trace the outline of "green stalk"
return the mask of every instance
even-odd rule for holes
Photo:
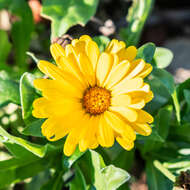
[[[175,183],[176,179],[176,177],[167,169],[157,160],[156,159],[153,163],[156,168],[169,179],[174,183]]]
[[[127,46],[134,45],[138,45],[141,35],[144,25],[151,11],[154,4],[154,0],[133,0],[133,3],[129,10],[127,17],[128,27],[121,29],[120,34],[122,38],[126,41],[127,45]]]
[[[181,123],[180,110],[180,105],[177,97],[177,93],[175,89],[172,95],[171,94],[173,101],[176,113],[177,120],[179,124]]]

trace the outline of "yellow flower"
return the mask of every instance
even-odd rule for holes
[[[50,49],[53,57],[56,62],[57,66],[46,61],[40,61],[38,64],[39,69],[51,79],[36,79],[33,86],[42,91],[42,97],[35,100],[33,104],[33,116],[39,118],[49,118],[42,124],[42,134],[50,141],[55,141],[60,139],[67,135],[64,147],[64,151],[65,155],[70,156],[74,151],[78,144],[80,151],[84,151],[89,148],[94,149],[100,145],[104,147],[111,147],[114,143],[115,138],[124,149],[129,150],[133,148],[136,137],[136,132],[145,136],[150,135],[151,131],[149,124],[153,122],[152,116],[141,109],[153,98],[153,94],[148,84],[144,83],[143,78],[147,76],[152,70],[152,66],[141,59],[135,60],[137,49],[133,46],[126,48],[124,42],[115,40],[111,41],[105,51],[101,53],[96,43],[89,37],[89,36],[85,35],[79,38],[74,40],[64,48],[56,43],[52,44]]]

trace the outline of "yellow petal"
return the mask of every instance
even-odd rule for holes
[[[112,67],[113,63],[113,57],[109,54],[105,53],[101,53],[101,54],[98,61],[97,68],[96,72],[97,82],[99,86],[102,86],[104,81],[106,80],[106,78],[108,75]]]
[[[65,56],[65,51],[63,47],[57,43],[53,43],[50,47],[50,50],[53,57],[56,62],[60,59],[58,58]]]
[[[71,121],[73,125],[72,129],[71,130],[66,139],[64,146],[64,153],[66,156],[70,156],[75,150],[77,145],[78,144],[81,137],[81,132],[83,135],[84,131],[83,125],[84,121],[83,120],[85,115],[84,112],[78,112],[77,115],[78,113],[77,117],[75,116],[73,116],[73,121]]]
[[[108,45],[105,51],[105,52],[110,53],[116,53],[120,51],[122,49],[126,47],[126,45],[123,41],[119,41],[115,39],[113,39]]]
[[[135,46],[129,46],[128,48],[120,50],[117,54],[121,62],[123,60],[128,60],[130,62],[134,60],[136,56],[137,52],[137,50]]]
[[[86,52],[89,59],[93,66],[94,73],[96,70],[97,64],[100,53],[99,49],[97,45],[94,41],[89,41],[87,45],[86,46]]]
[[[90,149],[96,149],[99,145],[98,140],[95,138],[94,138],[90,141],[92,142],[89,146]]]
[[[71,54],[70,54],[66,57],[61,57],[58,62],[62,70],[68,73],[70,73],[74,76],[84,85],[87,84],[84,81],[84,77],[82,73],[74,56],[72,52]]]
[[[66,82],[70,83],[71,84],[77,88],[81,90],[83,90],[87,87],[85,85],[80,82],[77,78],[70,73],[69,72],[65,72],[54,65],[46,61],[39,61],[38,66],[42,72],[43,72],[47,75],[55,80],[57,80],[65,83]]]
[[[143,70],[144,71],[142,71],[138,74],[138,78],[139,77],[145,78],[149,73],[150,75],[150,71],[151,72],[153,68],[151,64],[146,64]]]
[[[109,108],[112,112],[113,111],[120,114],[122,116],[126,119],[131,122],[135,122],[136,121],[138,116],[136,111],[131,108],[129,108],[121,106],[119,107],[120,106],[116,107],[112,106]]]
[[[71,156],[74,152],[78,143],[78,142],[75,135],[76,135],[75,133],[71,132],[70,132],[66,139],[64,146],[64,147],[63,151],[64,149],[64,154],[67,156]]]
[[[81,40],[88,42],[93,40],[92,39],[90,36],[86,35],[83,35],[78,39]]]
[[[106,111],[105,113],[105,117],[108,123],[109,123],[113,130],[120,134],[122,136],[129,139],[134,140],[135,140],[136,136],[136,134],[135,134],[133,129],[120,117],[116,114],[109,111]]]
[[[135,109],[141,109],[145,106],[145,102],[144,99],[137,99],[139,100],[135,100],[135,102],[134,102],[130,105],[128,106]]]
[[[121,137],[117,137],[116,139],[119,144],[125,149],[129,151],[130,150],[134,147],[134,142],[132,141],[130,141]]]
[[[37,113],[41,113],[49,117],[54,116],[61,116],[65,115],[71,111],[82,110],[82,104],[74,100],[66,99],[64,99],[58,102],[52,101],[50,101],[44,98],[37,98],[33,103],[34,110],[32,111],[34,112],[33,114]],[[34,116],[36,116],[35,114]]]
[[[111,88],[112,89],[112,93],[113,95],[117,94],[117,95],[130,92],[136,90],[140,89],[142,87],[143,83],[143,79],[141,78],[135,78],[133,79],[129,79],[131,80],[125,79],[122,80],[122,81]]]
[[[129,95],[125,94],[120,94],[122,95],[117,95],[112,97],[111,101],[111,105],[114,106],[129,106],[131,103],[131,97]]]
[[[83,142],[82,141],[81,143],[83,143],[83,147],[86,146],[86,148],[88,147],[90,148],[99,146],[98,145],[98,143],[96,139],[97,127],[99,125],[100,119],[100,115],[95,115],[97,116],[91,116],[88,121],[87,125],[87,129],[85,133],[83,138]],[[80,141],[79,143],[79,148],[80,148]],[[82,150],[82,147],[81,148]]]
[[[63,74],[61,70],[57,67],[51,63],[50,62],[41,60],[41,61],[38,62],[38,68],[45,74],[50,77],[54,79],[63,80]]]
[[[147,136],[151,134],[152,130],[150,126],[148,124],[144,123],[143,124],[141,123],[134,123],[132,126],[135,131],[140,134],[144,136]]]
[[[86,41],[78,40],[74,40],[72,41],[73,49],[75,51],[73,51],[77,58],[77,56],[80,52],[81,53],[85,53],[86,45]]]
[[[104,86],[108,89],[109,89],[114,85],[119,82],[120,82],[120,81],[126,74],[130,66],[130,63],[126,60],[117,65],[113,68],[108,76],[106,81],[105,82]]]
[[[138,118],[137,122],[140,123],[151,123],[155,120],[154,119],[150,114],[143,110],[138,110]]]
[[[136,65],[135,69],[134,67],[133,69],[126,77],[127,79],[131,79],[135,77],[142,71],[145,66],[145,63],[143,59],[137,59],[139,60],[135,60],[134,63],[131,63]]]
[[[133,99],[137,98],[138,99],[144,99],[144,100],[146,103],[152,100],[153,96],[153,95],[152,91],[147,92],[143,91],[137,91],[128,93],[131,97]]]
[[[62,138],[67,135],[70,129],[69,128],[65,121],[66,117],[62,118],[64,117],[53,117],[49,118],[43,123],[41,127],[42,129],[42,134],[50,141],[56,141]],[[63,120],[64,118],[64,122],[63,124]]]
[[[44,109],[33,109],[32,114],[34,117],[39,118],[48,118],[49,114],[48,116],[48,113],[45,112]]]
[[[56,89],[55,91],[48,89],[46,89],[42,91],[43,98],[44,97],[48,99],[48,100],[55,101],[55,100],[58,101],[62,101],[63,99],[67,100],[66,99],[73,101],[80,102],[80,101],[83,96],[83,94],[81,93],[74,94],[69,91],[69,89],[65,89],[65,92],[64,93],[59,90]],[[79,96],[76,96],[77,95]]]
[[[42,91],[43,91],[43,96],[51,98],[51,97],[54,98],[56,96],[63,97],[78,98],[82,98],[84,92],[77,89],[72,85],[70,83],[64,82],[65,83],[54,80],[46,79],[35,79],[33,83],[35,87],[36,88]]]
[[[114,143],[114,135],[113,130],[110,126],[109,123],[106,122],[104,115],[101,115],[101,116],[98,128],[98,140],[100,145],[104,147],[111,147]]]
[[[88,81],[89,85],[94,86],[95,84],[95,72],[93,70],[93,66],[91,62],[90,62],[88,58],[85,54],[81,53],[80,55],[79,53],[78,61],[81,71],[83,74],[86,80]]]

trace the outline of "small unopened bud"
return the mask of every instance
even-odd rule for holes
[[[60,37],[58,37],[52,40],[52,43],[57,43],[61,45],[61,46],[65,48],[67,44],[70,44],[73,39],[70,35],[66,34]]]

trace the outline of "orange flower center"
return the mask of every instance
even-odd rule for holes
[[[86,112],[94,115],[103,113],[105,111],[109,108],[110,104],[111,95],[109,91],[103,88],[95,86],[90,88],[85,91],[83,99],[83,107],[85,108]]]

